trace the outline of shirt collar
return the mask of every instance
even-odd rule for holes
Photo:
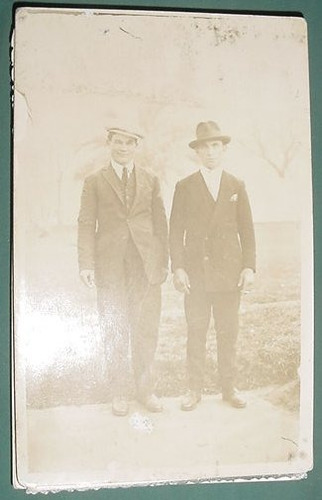
[[[223,167],[219,167],[212,170],[210,169],[208,169],[202,165],[200,168],[200,173],[201,171],[202,175],[207,176],[205,177],[220,178],[221,176],[223,171]]]
[[[113,159],[111,157],[111,164],[113,168],[119,177],[122,178],[123,169],[126,168],[127,168],[129,174],[131,174],[133,170],[134,166],[134,162],[133,160],[127,164],[126,165],[122,165],[117,162]]]

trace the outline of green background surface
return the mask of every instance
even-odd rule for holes
[[[322,500],[322,404],[321,400],[322,386],[322,365],[319,361],[322,356],[322,340],[320,332],[322,328],[322,207],[319,194],[322,186],[322,168],[320,161],[322,152],[322,0],[205,0],[167,0],[150,0],[145,2],[125,0],[117,3],[102,1],[91,4],[80,0],[73,2],[46,2],[16,3],[12,0],[0,0],[0,202],[0,330],[0,390],[0,499],[8,500],[22,498],[27,494],[21,490],[14,490],[11,484],[11,445],[10,336],[10,222],[12,152],[11,147],[10,70],[10,37],[14,6],[50,6],[54,5],[100,7],[157,7],[161,9],[187,9],[250,13],[277,14],[301,13],[308,22],[310,78],[314,209],[315,259],[315,372],[314,451],[314,468],[305,480],[297,481],[251,482],[228,484],[212,484],[165,486],[79,492],[64,492],[47,495],[56,499],[82,499],[97,500],[102,499],[123,500],[150,499],[155,500],[173,498],[174,500],[211,498],[221,500],[266,500],[270,499],[295,500]]]

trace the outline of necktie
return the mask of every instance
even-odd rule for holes
[[[126,187],[127,189],[128,179],[128,169],[125,167],[124,166],[122,173],[122,183],[125,191]]]

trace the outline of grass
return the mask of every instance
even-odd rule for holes
[[[26,347],[27,399],[30,406],[37,407],[104,402],[110,398],[108,383],[105,377],[101,338],[97,328],[95,296],[79,283],[76,260],[75,232],[62,229],[34,240],[34,246],[30,245],[25,274],[29,287],[29,304],[33,314],[40,311],[51,319],[52,328],[42,327],[41,322],[30,327],[31,335],[25,334]],[[276,387],[272,402],[294,410],[298,405],[297,374],[300,362],[300,288],[299,257],[296,251],[298,240],[297,228],[289,225],[283,227],[274,224],[257,227],[257,235],[259,262],[254,289],[251,294],[243,296],[240,315],[240,332],[238,342],[237,373],[237,385],[240,390],[253,390],[270,386]],[[163,304],[158,347],[155,360],[156,392],[161,396],[179,396],[185,391],[186,385],[186,327],[183,309],[183,297],[175,291],[170,279],[163,287]],[[209,330],[204,392],[210,394],[219,392],[216,352],[215,332],[212,324]]]
[[[277,301],[264,303],[242,303],[240,318],[240,331],[238,340],[237,373],[238,388],[242,390],[250,390],[273,384],[283,385],[296,378],[300,360],[300,312],[299,301]],[[184,333],[185,329],[185,322],[183,317],[171,320],[168,316],[161,325],[159,346],[156,358],[156,369],[158,393],[169,396],[177,396],[185,390],[185,349],[186,337]],[[220,390],[219,385],[217,366],[217,349],[213,324],[208,331],[207,356],[205,374],[205,393],[216,393]],[[176,303],[173,299],[172,304]]]

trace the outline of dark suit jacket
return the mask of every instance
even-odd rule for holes
[[[95,269],[95,277],[97,286],[105,286],[120,279],[123,272],[123,262],[129,238],[132,239],[141,257],[147,278],[151,284],[160,283],[164,277],[164,270],[168,265],[168,233],[167,222],[158,179],[147,171],[135,166],[136,189],[133,204],[128,211],[125,207],[121,183],[112,167],[108,166],[85,179],[81,200],[81,204],[78,222],[78,253],[80,270],[87,269]]]
[[[255,270],[255,244],[254,231],[251,211],[244,183],[232,175],[224,171],[222,177],[217,202],[213,200],[200,171],[199,171],[177,183],[174,196],[170,222],[170,251],[173,271],[179,268],[185,269],[190,279],[191,287],[202,287],[209,291],[227,291],[236,289],[241,270],[245,268],[251,268]]]

